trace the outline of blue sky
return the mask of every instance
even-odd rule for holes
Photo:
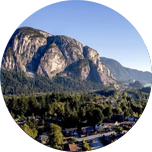
[[[102,57],[106,57],[114,59],[121,63],[123,66],[144,71],[151,71],[151,67],[149,55],[143,40],[137,30],[133,27],[131,23],[125,19],[125,18],[115,11],[103,5],[91,2],[83,1],[75,1],[66,1],[53,4],[43,8],[39,10],[26,19],[19,27],[27,26],[39,29],[47,32],[54,35],[65,35],[73,38],[81,42],[84,46],[87,45],[94,49],[98,51],[99,55]]]

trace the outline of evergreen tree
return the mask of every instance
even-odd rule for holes
[[[54,148],[61,149],[62,149],[63,135],[61,131],[61,127],[57,126],[59,125],[51,124],[50,127],[49,134],[48,132],[49,141],[49,145]]]
[[[104,116],[101,110],[98,108],[99,109],[94,109],[92,112],[92,118],[91,119],[93,124],[95,125],[101,123],[102,123],[103,119],[104,121]]]
[[[32,129],[26,124],[25,123],[22,127],[23,130],[30,136],[35,139],[37,137],[38,131],[34,128]]]

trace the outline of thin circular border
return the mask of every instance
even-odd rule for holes
[[[87,0],[62,0],[64,1],[60,1],[52,3],[51,3],[40,8],[36,10],[36,11],[31,14],[26,18],[19,24],[18,25],[18,26],[14,31],[8,40],[5,46],[4,51],[2,57],[2,59],[5,52],[7,46],[11,38],[15,32],[23,22],[27,19],[32,15],[38,11],[39,11],[44,8],[50,6],[54,4],[63,3],[61,2],[75,1],[79,2],[80,1],[88,2],[98,4],[108,8],[113,11],[120,15],[121,16],[129,22],[130,22],[127,18],[120,13],[114,9],[108,6],[101,3]],[[12,116],[11,113],[10,115],[14,121],[22,131],[26,134],[31,138],[37,142],[54,150],[61,151],[65,151],[63,150],[59,150],[44,144],[31,137],[22,129],[20,125],[17,124],[15,120]],[[138,33],[142,40],[146,48],[150,62],[151,68],[151,73],[152,71],[152,65],[149,51],[147,46],[144,40],[139,33]],[[123,135],[118,139],[116,139],[113,141],[109,144],[108,144],[105,146],[95,149],[93,150],[98,150],[107,146],[111,145],[112,143],[113,142],[113,143],[125,136],[132,128],[126,133],[123,134],[125,135]],[[4,102],[6,107],[9,113],[10,113],[10,112],[7,106],[6,105],[6,104],[2,91],[2,87],[0,86],[1,87],[1,91]],[[0,69],[1,71],[2,60],[1,58],[1,62]],[[152,77],[151,75],[151,79],[152,81]],[[146,107],[147,106],[145,106],[144,111]],[[1,82],[1,77],[0,80]],[[136,122],[137,124],[137,119]],[[142,114],[141,115],[142,117]],[[140,117],[139,118],[140,120]]]

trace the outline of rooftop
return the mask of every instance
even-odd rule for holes
[[[75,144],[69,144],[69,150],[75,152],[80,151],[82,149],[80,147]]]

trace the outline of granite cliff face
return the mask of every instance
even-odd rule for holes
[[[64,36],[54,36],[45,32],[31,28],[27,27],[22,27],[24,28],[17,29],[11,38],[7,46],[3,57],[2,64],[2,68],[21,72],[25,72],[29,76],[34,76],[35,74],[39,74],[50,78],[51,79],[58,74],[62,77],[70,77],[75,79],[84,80],[90,80],[94,82],[102,83],[105,86],[114,86],[116,89],[118,86],[111,73],[109,69],[105,65],[101,63],[99,55],[97,51],[87,46],[83,47],[81,43],[74,39]]]

